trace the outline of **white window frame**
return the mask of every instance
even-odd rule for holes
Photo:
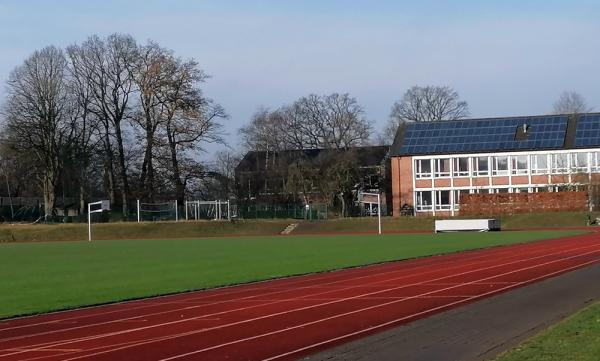
[[[471,158],[469,157],[458,157],[456,158],[452,158],[453,166],[453,176],[456,177],[469,177],[470,175],[471,163]],[[466,160],[466,170],[461,170],[460,163],[461,160]]]
[[[552,173],[555,174],[563,174],[568,173],[570,168],[569,165],[569,158],[570,158],[568,153],[553,153],[551,159],[552,157]],[[564,156],[564,159],[560,159],[563,158]]]
[[[527,175],[529,172],[529,163],[528,158],[530,158],[526,155],[513,155],[515,156],[511,156],[511,173],[514,175]],[[519,160],[523,160],[524,158],[525,162],[525,167],[523,168],[519,167]]]
[[[416,211],[420,212],[425,211],[432,211],[433,209],[434,198],[433,197],[433,191],[417,191],[415,192],[416,204],[416,208],[415,206]],[[430,204],[423,204],[423,194],[426,194],[424,193],[429,193],[430,200]]]
[[[435,193],[435,210],[438,211],[447,211],[451,210],[452,206],[452,191],[450,190],[436,190]],[[446,204],[442,204],[441,201],[442,198],[441,195],[442,192],[447,192],[448,194],[448,203]]]
[[[432,159],[416,159],[415,162],[415,178],[420,179],[427,178],[431,178],[433,174]],[[423,172],[423,163],[426,163],[424,162],[429,162],[429,172]]]
[[[490,157],[488,156],[479,156],[477,157],[473,157],[473,174],[476,176],[489,176],[491,171],[490,166]],[[480,159],[485,157],[486,161],[487,170],[482,171],[479,166],[480,164]]]
[[[505,176],[509,175],[509,170],[510,160],[508,155],[501,155],[497,156],[493,156],[492,159],[492,175],[495,176]],[[501,157],[506,159],[506,169],[499,169],[498,166],[498,161]]]
[[[570,171],[573,173],[586,173],[588,172],[589,160],[588,153],[586,152],[578,152],[576,153],[571,153],[569,154],[570,162]],[[582,156],[584,157],[584,160],[585,164],[583,167],[580,163],[581,159],[578,158]]]
[[[436,158],[434,161],[434,177],[437,178],[446,178],[450,177],[451,171],[451,167],[452,163],[451,158],[447,157],[449,158]],[[447,161],[448,166],[448,170],[446,171],[441,171],[441,164],[443,164],[443,161]]]
[[[531,173],[534,174],[548,174],[549,172],[549,164],[551,163],[548,158],[548,154],[532,154],[531,156],[531,160],[530,164],[531,168]],[[546,163],[544,168],[540,168],[539,165],[538,159],[545,159],[545,163]]]

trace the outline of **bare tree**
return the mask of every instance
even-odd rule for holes
[[[46,221],[52,216],[55,205],[55,192],[64,160],[74,137],[75,129],[70,115],[73,110],[66,80],[67,62],[63,52],[56,47],[50,46],[36,52],[28,58],[10,74],[7,84],[8,99],[4,111],[7,123],[6,130],[9,144],[17,150],[24,158],[30,158],[38,171],[38,181],[43,192],[44,202],[44,214]]]
[[[163,108],[164,125],[158,130],[161,146],[166,147],[170,162],[169,166],[176,192],[176,196],[179,202],[183,202],[188,177],[181,161],[187,159],[191,161],[191,157],[187,156],[186,153],[200,150],[203,142],[207,143],[222,142],[222,126],[218,120],[228,117],[223,108],[204,96],[198,85],[206,80],[207,76],[199,67],[195,60],[184,61],[180,59],[175,59],[165,89],[159,95],[159,99]],[[196,172],[187,172],[194,175]]]
[[[419,122],[463,119],[469,115],[468,105],[466,101],[461,100],[457,91],[447,86],[413,86],[404,93],[403,98],[393,104],[388,123],[381,138],[390,145],[393,141],[397,130],[400,125],[410,122]]]
[[[145,148],[140,177],[140,184],[142,189],[143,197],[150,201],[154,200],[155,192],[154,169],[153,161],[155,156],[153,150],[156,142],[155,134],[160,126],[165,122],[167,114],[166,100],[171,94],[171,77],[177,70],[177,64],[170,51],[162,48],[155,43],[151,42],[140,49],[140,55],[137,59],[135,73],[135,81],[139,90],[140,103],[141,107],[134,119],[143,131],[143,137],[145,144]]]
[[[564,91],[560,96],[558,100],[554,102],[553,106],[553,110],[555,114],[577,114],[584,113],[592,111],[592,107],[588,106],[586,101],[584,97],[580,94],[574,91]]]
[[[86,75],[92,91],[92,110],[103,123],[104,133],[104,145],[107,158],[107,171],[109,178],[109,182],[113,183],[110,188],[114,190],[114,180],[113,147],[111,143],[111,135],[115,137],[118,156],[118,166],[121,184],[122,210],[124,219],[128,218],[129,181],[127,173],[126,154],[123,142],[123,122],[131,118],[131,98],[136,90],[133,71],[138,54],[138,48],[134,39],[130,35],[114,34],[102,39],[93,35],[80,46],[75,45],[69,48],[70,53],[79,53],[81,57],[75,66],[81,67],[78,72]]]

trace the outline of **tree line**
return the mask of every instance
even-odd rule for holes
[[[452,87],[444,86],[412,86],[392,106],[388,123],[380,133],[375,134],[373,121],[368,119],[358,100],[345,92],[322,95],[311,94],[274,109],[260,108],[239,131],[241,145],[218,153],[210,167],[202,158],[202,145],[208,143],[223,143],[223,121],[228,118],[225,109],[202,93],[202,86],[209,78],[195,59],[184,59],[153,41],[141,44],[128,34],[113,34],[105,37],[93,35],[80,44],[74,44],[63,49],[51,45],[36,51],[11,72],[6,83],[7,96],[2,103],[0,123],[0,164],[11,194],[43,194],[46,218],[52,216],[58,196],[76,197],[82,215],[88,199],[106,197],[121,209],[123,218],[127,220],[135,198],[150,202],[167,198],[182,201],[191,193],[228,196],[235,192],[234,171],[243,150],[264,151],[266,158],[281,150],[323,149],[341,151],[360,146],[376,144],[391,145],[396,134],[400,134],[407,123],[465,118],[469,116],[469,106]],[[311,182],[317,179],[326,183],[330,200],[341,196],[346,203],[357,174],[346,169],[357,165],[352,157],[336,162],[327,162],[328,179],[321,174],[313,174]],[[580,94],[566,91],[554,104],[555,113],[577,113],[591,110]],[[299,192],[307,186],[309,165],[296,162],[290,176],[290,188]]]
[[[10,73],[7,83],[7,96],[3,105],[1,157],[8,181],[12,180],[14,192],[21,192],[33,179],[43,195],[45,218],[51,217],[58,192],[78,194],[81,213],[89,195],[106,194],[113,204],[120,204],[123,218],[127,219],[132,205],[132,195],[151,202],[162,194],[169,194],[182,201],[190,184],[202,178],[203,167],[197,154],[203,142],[222,142],[221,121],[227,117],[224,109],[203,94],[201,86],[208,78],[194,59],[183,59],[153,41],[141,45],[130,35],[114,34],[106,37],[92,36],[82,43],[69,46],[65,49],[49,46],[35,52]]]

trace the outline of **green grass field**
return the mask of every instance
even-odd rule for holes
[[[522,345],[513,350],[498,357],[495,361],[598,361],[600,358],[600,302],[583,310],[571,317],[558,324],[553,326]]]
[[[541,232],[510,232],[356,236],[279,236],[161,240],[131,240],[86,242],[20,243],[0,243],[0,318],[37,313],[116,301],[267,279],[395,260],[565,236],[578,232],[545,231]]]

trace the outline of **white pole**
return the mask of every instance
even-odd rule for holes
[[[140,201],[138,198],[137,203],[137,222],[140,223]]]
[[[92,239],[91,230],[91,205],[92,204],[88,203],[88,241],[92,242],[91,241]]]
[[[185,218],[187,222],[188,219],[188,202],[187,200],[184,202],[185,206]]]
[[[227,201],[227,214],[228,220],[231,220],[230,202],[229,198]]]
[[[178,202],[176,198],[175,203],[175,219],[177,223],[178,221]]]
[[[195,214],[195,219],[197,220],[199,219],[199,215],[200,201],[198,200],[196,201]]]
[[[382,234],[381,216],[381,200],[379,192],[377,195],[378,203],[378,234]]]

